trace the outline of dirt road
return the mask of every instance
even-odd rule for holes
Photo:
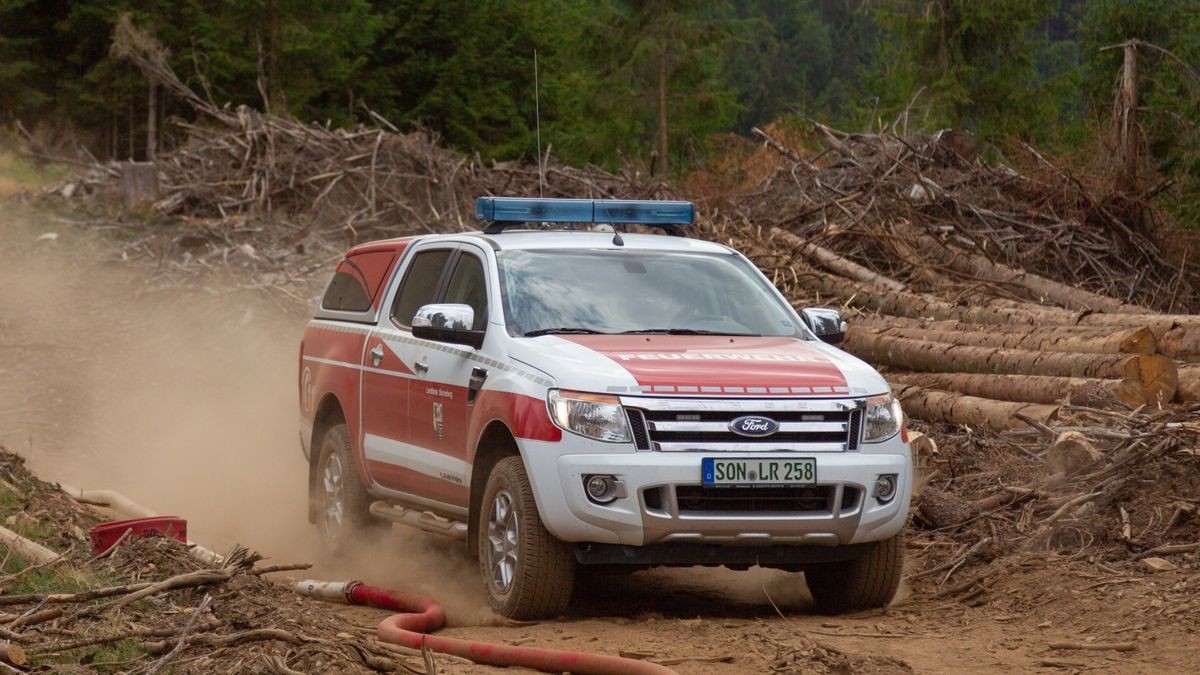
[[[23,455],[42,477],[83,487],[117,489],[158,510],[187,517],[192,537],[219,549],[240,541],[282,562],[313,559],[318,554],[314,534],[304,519],[304,468],[296,435],[294,391],[296,349],[303,318],[284,316],[270,306],[215,280],[206,287],[178,288],[170,282],[170,261],[155,269],[120,261],[110,233],[85,232],[45,215],[7,205],[0,217],[0,443]],[[936,594],[966,575],[926,574],[887,611],[832,618],[814,614],[800,576],[765,570],[661,570],[620,577],[587,577],[567,618],[521,626],[502,625],[482,604],[476,565],[452,542],[400,529],[346,563],[324,563],[317,574],[336,579],[353,577],[435,596],[447,606],[452,635],[504,642],[639,654],[674,660],[680,673],[831,672],[953,672],[1052,669],[1109,672],[1186,672],[1195,670],[1199,608],[1187,571],[1160,573],[1108,569],[1083,560],[1030,554],[982,593],[943,599]],[[910,567],[919,570],[924,552],[950,543],[915,535],[909,543]],[[381,612],[333,607],[352,626],[373,627]],[[492,672],[483,668],[443,658],[443,672]],[[1132,650],[1050,648],[1056,642],[1084,647],[1133,642]]]

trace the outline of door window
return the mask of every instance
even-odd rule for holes
[[[474,311],[474,319],[472,330],[479,331],[484,329],[487,323],[487,302],[486,277],[482,261],[477,257],[464,253],[459,259],[449,283],[444,301],[448,303],[469,305]]]
[[[396,325],[410,329],[412,320],[418,309],[422,306],[433,302],[442,278],[444,268],[451,254],[451,250],[431,250],[417,253],[407,269],[393,306],[392,317]]]

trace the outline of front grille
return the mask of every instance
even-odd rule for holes
[[[832,407],[822,410],[765,410],[749,412],[742,410],[696,410],[627,408],[633,437],[638,449],[671,450],[730,449],[711,446],[737,444],[743,450],[763,449],[816,450],[858,450],[862,411],[856,408],[844,409]],[[779,430],[767,436],[757,437],[739,435],[730,429],[730,422],[747,415],[766,417],[781,425]]]
[[[627,413],[635,446],[638,450],[647,450],[651,448],[647,432],[645,420],[642,412],[635,409],[627,409]]]
[[[831,511],[836,487],[831,486],[777,487],[720,487],[714,488],[691,485],[676,486],[676,496],[679,512],[766,512],[781,513],[826,512]]]

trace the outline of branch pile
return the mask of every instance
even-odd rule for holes
[[[951,548],[938,547],[913,577],[938,579],[937,597],[977,598],[1013,569],[1015,556],[1033,564],[1073,560],[1094,562],[1107,574],[1170,572],[1196,560],[1200,547],[1200,502],[1194,489],[1200,482],[1200,468],[1195,449],[1200,438],[1200,425],[1193,409],[1116,413],[1075,406],[1068,408],[1055,426],[1040,424],[983,438],[955,431],[939,434],[940,450],[922,457],[926,484],[914,499],[916,524],[930,540],[948,537],[957,544]]]
[[[27,667],[63,670],[77,663],[80,673],[98,668],[130,673],[293,672],[426,672],[424,664],[374,640],[372,627],[356,628],[344,619],[266,579],[266,574],[308,568],[309,564],[262,566],[258,555],[239,547],[230,552],[217,567],[198,561],[183,543],[163,538],[134,538],[98,556],[91,555],[86,529],[102,520],[97,513],[29,473],[20,458],[0,448],[0,481],[6,494],[23,507],[8,519],[17,534],[44,533],[43,543],[54,552],[39,562],[26,558],[8,537],[0,541],[4,572],[0,576],[0,672],[25,672]]]

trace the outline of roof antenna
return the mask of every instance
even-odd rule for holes
[[[617,228],[617,225],[610,213],[605,199],[596,200],[604,210],[606,219],[608,219],[614,235],[611,243],[615,246],[624,246],[624,242]]]
[[[535,114],[536,136],[538,159],[539,181],[539,197],[544,197],[544,170],[540,136],[540,103],[538,73],[538,65],[537,50],[534,48],[535,103]]]

